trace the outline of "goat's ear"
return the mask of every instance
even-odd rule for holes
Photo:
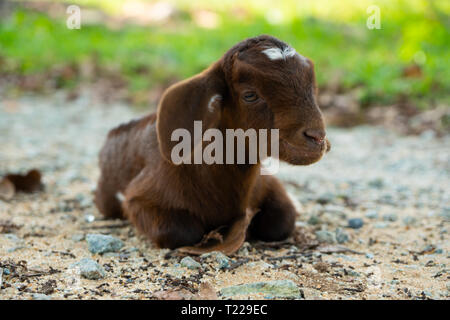
[[[202,132],[218,125],[221,118],[224,95],[226,94],[226,86],[223,73],[218,63],[198,75],[174,85],[165,92],[158,107],[156,125],[160,152],[166,160],[172,162],[171,157],[172,148],[180,142],[177,140],[172,142],[172,133],[177,129],[184,129],[190,132],[191,138],[191,151],[193,151],[195,146],[199,141],[194,142],[194,121],[202,121]]]

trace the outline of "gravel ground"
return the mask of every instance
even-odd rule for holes
[[[122,105],[97,105],[86,95],[73,102],[66,102],[63,95],[50,98],[25,98],[0,102],[0,175],[37,168],[42,172],[46,191],[33,194],[17,194],[12,200],[0,202],[0,299],[164,299],[179,298],[194,299],[209,298],[230,299],[448,299],[450,295],[449,234],[450,208],[450,136],[436,138],[430,131],[418,136],[402,137],[378,127],[359,127],[351,129],[328,129],[332,150],[321,162],[307,167],[282,166],[279,175],[297,203],[299,212],[295,237],[280,243],[247,242],[234,256],[213,255],[184,258],[173,251],[156,249],[126,222],[102,220],[91,199],[98,175],[97,154],[108,130],[115,125],[135,117],[138,113]]]

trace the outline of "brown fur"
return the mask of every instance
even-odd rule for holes
[[[296,211],[280,182],[273,176],[260,175],[260,163],[243,165],[235,164],[172,164],[170,156],[173,146],[178,143],[170,140],[173,130],[180,128],[188,129],[192,135],[194,120],[202,120],[203,132],[209,128],[217,128],[225,134],[225,129],[267,129],[278,128],[280,133],[280,159],[296,165],[305,165],[318,161],[330,145],[325,138],[325,128],[322,115],[316,103],[316,89],[313,65],[309,59],[303,60],[298,56],[282,60],[271,60],[261,51],[269,47],[285,48],[286,44],[271,36],[259,36],[241,42],[229,50],[222,58],[200,74],[172,86],[164,93],[156,113],[120,126],[110,132],[100,155],[101,174],[96,194],[96,204],[102,214],[111,218],[128,218],[138,229],[159,246],[172,248],[198,243],[204,234],[220,226],[228,225],[245,214],[247,208],[260,209],[250,225],[250,235],[256,238],[271,241],[284,239],[293,232]],[[247,103],[243,98],[243,93],[250,90],[257,93],[259,100]],[[223,97],[214,103],[212,113],[207,107],[211,97],[217,94]],[[116,197],[116,192],[123,192],[125,199],[122,205]]]

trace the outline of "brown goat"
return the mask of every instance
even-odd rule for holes
[[[172,133],[177,128],[185,128],[192,134],[195,120],[202,121],[203,129],[216,128],[225,134],[225,129],[279,129],[279,159],[295,165],[306,165],[318,161],[329,148],[322,114],[316,103],[316,88],[313,62],[297,53],[285,43],[273,37],[264,35],[242,41],[230,49],[222,58],[200,74],[172,86],[163,95],[156,113],[120,126],[109,132],[106,142],[100,154],[101,173],[96,194],[96,205],[104,216],[112,218],[127,218],[159,247],[173,248],[198,243],[206,233],[221,226],[226,226],[245,215],[247,209],[258,210],[249,227],[249,235],[253,238],[269,241],[281,240],[288,237],[294,229],[296,211],[281,183],[274,176],[260,175],[261,159],[255,164],[174,164],[171,159],[171,151],[177,142],[171,141]]]

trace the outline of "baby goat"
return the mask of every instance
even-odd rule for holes
[[[316,102],[316,87],[313,63],[283,42],[273,37],[264,35],[245,40],[232,47],[223,57],[201,73],[168,88],[161,99],[157,112],[120,126],[110,131],[100,155],[101,176],[98,183],[95,202],[102,215],[111,218],[128,218],[135,226],[158,246],[172,248],[196,244],[208,232],[222,226],[228,226],[246,214],[247,209],[258,210],[249,227],[249,236],[270,242],[287,238],[293,232],[296,215],[296,210],[280,182],[273,176],[260,174],[261,158],[254,164],[174,164],[171,158],[172,148],[178,143],[172,140],[172,132],[179,128],[185,128],[193,135],[194,121],[202,121],[203,129],[216,128],[225,134],[226,129],[279,129],[279,159],[295,165],[308,165],[320,160],[330,146],[325,136],[325,126],[321,112]]]

